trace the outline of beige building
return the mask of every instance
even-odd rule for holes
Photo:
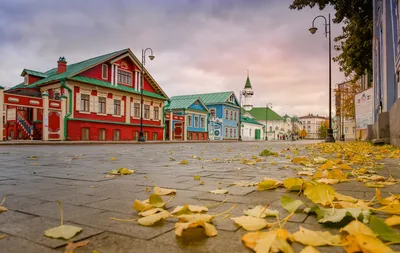
[[[320,138],[318,132],[318,130],[324,121],[328,120],[328,118],[323,116],[318,115],[308,114],[308,115],[300,117],[299,120],[300,121],[302,122],[302,126],[305,131],[306,129],[307,134],[306,138],[309,139],[318,139]]]

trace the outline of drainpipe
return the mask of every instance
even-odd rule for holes
[[[66,140],[68,140],[68,118],[71,116],[72,112],[72,92],[71,88],[70,88],[65,84],[66,80],[66,78],[62,78],[61,81],[61,87],[62,87],[68,90],[69,96],[69,113],[65,115],[64,120],[64,135]]]

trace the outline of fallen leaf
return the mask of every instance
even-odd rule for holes
[[[110,160],[113,161],[116,159],[113,157],[112,156]]]
[[[385,222],[387,225],[393,227],[391,226],[396,226],[400,224],[400,216],[396,215],[394,215],[390,217],[385,220]]]
[[[132,208],[136,210],[141,212],[147,210],[154,208],[153,206],[148,203],[148,200],[145,201],[135,200]]]
[[[352,169],[349,165],[345,164],[341,164],[339,167],[340,169],[345,170],[352,170]]]
[[[244,187],[249,187],[256,186],[260,183],[256,182],[246,181],[243,181],[239,182],[235,182],[232,184],[233,186]]]
[[[218,233],[214,226],[212,224],[199,220],[201,221],[192,222],[180,223],[175,223],[175,234],[178,236],[182,236],[183,231],[189,228],[193,228],[198,227],[200,226],[204,228],[204,232],[208,237],[216,236]]]
[[[273,152],[269,150],[265,149],[266,150],[261,151],[259,155],[260,156],[274,156],[278,154],[275,152]]]
[[[253,217],[251,216],[239,216],[241,217],[237,217],[231,218],[234,222],[248,231],[256,231],[264,228],[270,225],[265,219]]]
[[[355,203],[359,200],[357,199],[356,199],[350,196],[340,194],[340,193],[335,192],[334,195],[335,199],[341,201],[349,202],[351,203]]]
[[[164,209],[160,208],[151,208],[153,209],[146,210],[139,213],[139,215],[144,217],[147,216],[151,215],[164,211]]]
[[[194,178],[194,180],[198,181],[202,179],[201,178],[200,175],[195,175]]]
[[[139,219],[138,222],[141,225],[146,226],[150,226],[161,220],[165,219],[169,217],[170,217],[170,213],[168,211],[164,210],[158,213],[147,216]]]
[[[380,208],[379,208],[375,210],[386,212],[392,214],[400,215],[400,203],[398,202],[392,202],[392,203],[386,206],[384,206]]]
[[[266,178],[265,178],[260,182],[259,181],[258,185],[257,189],[261,191],[264,190],[276,189],[282,185],[282,182],[277,180]]]
[[[312,201],[317,204],[321,204],[325,206],[329,204],[333,201],[334,197],[334,192],[335,192],[334,188],[328,185],[322,184],[318,184],[314,185],[308,185],[303,194],[307,197]]]
[[[6,199],[6,198],[5,196],[0,204],[0,213],[5,212],[8,210],[6,207],[2,206],[4,203]]]
[[[301,171],[296,173],[298,174],[296,175],[303,176],[312,176],[313,174],[313,172],[309,171]]]
[[[165,203],[162,198],[158,195],[154,194],[152,194],[150,195],[148,200],[150,205],[155,207],[162,208],[166,205],[166,201]]]
[[[191,205],[187,205],[187,204],[183,206],[178,206],[170,213],[173,214],[180,215],[185,214],[200,213],[209,211],[208,210],[208,208],[204,206]]]
[[[246,215],[258,218],[264,218],[268,216],[277,216],[279,215],[279,211],[275,210],[270,210],[260,205],[258,205],[252,209],[244,210],[244,212]]]
[[[370,220],[370,227],[373,232],[381,239],[385,241],[388,241],[392,243],[400,243],[400,234],[396,232],[381,219],[375,216],[372,216]]]
[[[4,234],[2,235],[0,235],[0,239],[3,239],[7,237],[9,235]]]
[[[382,241],[377,238],[373,236],[369,236],[364,234],[357,234],[355,235],[354,235],[356,242],[357,240],[358,245],[362,251],[362,252],[373,253],[384,253],[393,252],[389,247],[385,245]]]
[[[376,236],[374,232],[367,226],[363,223],[357,220],[354,220],[344,227],[340,229],[341,234],[344,231],[351,235],[362,234],[363,234],[374,237]]]
[[[153,190],[155,194],[159,196],[172,195],[176,194],[176,190],[174,189],[161,188],[157,186],[155,186]]]
[[[219,194],[224,194],[228,193],[228,190],[226,189],[219,189],[215,190],[209,191],[210,193]]]
[[[181,160],[179,163],[179,164],[184,165],[186,165],[190,163],[186,160]]]
[[[285,195],[281,197],[281,206],[290,213],[292,213],[296,211],[301,205],[306,205],[300,200],[296,200],[286,195]]]
[[[89,242],[88,240],[79,242],[76,243],[72,242],[68,242],[66,246],[66,249],[65,249],[64,253],[74,253],[74,250],[80,247],[82,247],[86,246]]]
[[[337,223],[341,221],[347,216],[353,217],[354,219],[358,219],[363,221],[364,223],[368,223],[370,215],[370,211],[368,210],[363,210],[360,208],[349,208],[345,209],[329,208],[322,208],[318,206],[315,206],[309,210],[307,210],[307,213],[316,213],[317,215],[317,219],[319,223]]]
[[[241,238],[243,243],[248,247],[253,250],[257,253],[272,252],[276,252],[293,253],[293,250],[289,243],[286,241],[287,237],[282,237],[282,234],[286,234],[288,232],[283,229],[279,229],[266,232],[251,232],[247,233]],[[286,233],[282,233],[282,231],[286,231]]]
[[[326,231],[315,231],[306,229],[300,226],[298,231],[293,234],[293,238],[295,241],[300,243],[304,245],[315,246],[331,245],[335,245],[340,244],[340,236],[338,235],[332,235],[330,232]]]
[[[286,178],[283,183],[286,189],[287,187],[288,191],[300,191],[304,190],[304,185],[305,181],[303,179],[299,178]]]
[[[317,180],[315,180],[319,183],[321,183],[329,185],[337,184],[341,181],[338,179],[334,179],[322,178]]]
[[[308,158],[309,157],[303,156],[297,156],[299,157],[294,157],[291,161],[294,163],[298,164],[305,165],[310,162]]]
[[[318,250],[311,246],[308,246],[304,248],[298,253],[320,253]]]
[[[65,225],[63,223],[63,213],[62,206],[60,201],[58,201],[58,204],[60,212],[60,221],[61,225],[57,227],[49,229],[47,229],[44,233],[45,236],[57,239],[60,238],[67,240],[73,238],[76,234],[80,233],[83,229],[75,226]]]

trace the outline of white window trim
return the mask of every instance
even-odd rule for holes
[[[113,104],[112,102],[113,108],[113,112],[112,116],[117,117],[122,117],[121,113],[122,109],[122,99],[116,97],[118,96],[115,96],[115,99],[113,95]],[[116,100],[120,101],[120,114],[115,114],[115,107],[114,109],[115,103],[114,103],[115,101]]]
[[[102,64],[102,79],[104,80],[108,80],[108,65],[106,64]],[[104,75],[104,65],[106,67],[105,78]]]
[[[187,116],[188,120],[188,124],[187,122],[188,127],[193,127],[193,115],[189,115]],[[190,120],[188,119],[191,118]]]
[[[80,105],[79,112],[83,114],[91,114],[90,110],[91,104],[91,98],[90,91],[88,94],[87,91],[84,93],[80,92]],[[83,111],[82,108],[82,95],[88,95],[89,97],[89,111]]]
[[[200,116],[196,115],[194,117],[194,128],[199,128],[199,117]],[[197,127],[196,124],[196,118],[197,120]]]
[[[29,81],[29,76],[27,73],[24,77],[24,85],[28,85]]]
[[[118,84],[127,85],[131,85],[132,87],[133,72],[131,71],[126,70],[122,69],[117,69],[116,73],[117,73],[116,75],[118,76],[118,72],[120,71],[122,72],[126,72],[131,74],[131,80],[130,84],[128,83],[119,82],[117,77],[116,80]]]
[[[161,120],[161,107],[157,106],[153,106],[153,117],[152,121],[156,121],[157,122]],[[154,119],[155,115],[155,108],[158,108],[158,119]]]

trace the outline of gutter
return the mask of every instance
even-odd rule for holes
[[[68,139],[68,118],[71,116],[72,112],[72,89],[68,87],[65,83],[66,82],[66,78],[62,78],[61,81],[61,87],[62,87],[68,90],[69,96],[69,113],[65,115],[64,120],[64,136],[67,141]]]

